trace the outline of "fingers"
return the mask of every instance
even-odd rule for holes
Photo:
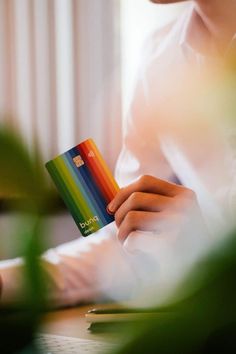
[[[130,233],[137,230],[142,231],[152,231],[157,230],[161,228],[163,223],[166,221],[166,217],[164,212],[157,213],[155,212],[132,211],[131,211],[125,216],[125,217],[123,221],[120,226],[118,233],[118,239],[123,243]]]
[[[120,226],[124,219],[127,214],[131,211],[140,211],[159,212],[164,210],[169,206],[170,202],[173,198],[170,198],[165,196],[149,193],[137,192],[133,192],[128,198],[120,207],[116,212],[115,215],[115,220],[118,228]]]
[[[183,187],[161,180],[151,176],[142,176],[140,179],[124,188],[121,188],[113,200],[108,206],[109,212],[115,213],[122,204],[128,199],[130,195],[136,192],[141,192],[157,194],[169,197],[173,197],[178,194]]]
[[[140,179],[124,188],[119,191],[113,200],[108,206],[108,210],[115,215],[115,220],[119,229],[118,234],[118,238],[123,242],[131,232],[136,230],[143,231],[153,231],[162,229],[165,227],[173,226],[178,227],[181,218],[178,217],[189,214],[188,213],[196,203],[196,196],[194,192],[187,188],[171,183],[167,182],[151,176],[142,176]]]

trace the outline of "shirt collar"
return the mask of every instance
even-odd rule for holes
[[[220,56],[219,52],[210,33],[199,15],[196,10],[192,3],[184,17],[184,20],[180,36],[180,41],[179,43],[183,49],[186,54],[193,54],[203,58],[209,57],[216,58]],[[233,50],[235,53],[236,43],[236,32],[230,43],[226,55]]]

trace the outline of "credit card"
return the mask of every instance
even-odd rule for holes
[[[92,139],[88,139],[46,163],[46,167],[68,209],[72,215],[82,235],[87,236],[95,232],[114,221],[114,216],[107,211],[107,206],[117,193],[119,188],[113,176],[97,147]]]

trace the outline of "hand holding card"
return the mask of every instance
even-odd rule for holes
[[[61,196],[72,215],[82,235],[87,236],[95,232],[115,220],[113,216],[107,210],[107,206],[117,193],[119,188],[102,156],[92,139],[89,139],[74,147],[61,155],[46,163],[46,167],[52,178]]]

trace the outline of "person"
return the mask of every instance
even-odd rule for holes
[[[172,23],[154,33],[144,46],[144,53],[130,109],[122,150],[118,160],[115,175],[121,189],[108,207],[115,216],[115,222],[96,234],[85,239],[81,238],[47,251],[42,257],[42,266],[50,280],[50,301],[56,306],[73,305],[85,301],[112,299],[118,300],[134,298],[139,295],[140,288],[149,290],[155,282],[155,301],[162,299],[194,262],[215,242],[216,230],[223,230],[227,221],[224,217],[229,188],[233,180],[230,164],[224,163],[230,151],[225,148],[225,137],[219,136],[218,131],[211,128],[204,119],[189,120],[188,104],[199,99],[199,94],[208,78],[205,74],[208,69],[212,72],[224,62],[225,53],[234,45],[236,28],[236,0],[229,0],[224,3],[220,0],[193,0],[186,6],[186,10]],[[2,301],[11,301],[21,290],[23,261],[18,259],[1,262],[0,271],[3,286]],[[178,2],[174,0],[151,1],[164,4]],[[195,130],[197,121],[199,130]]]

